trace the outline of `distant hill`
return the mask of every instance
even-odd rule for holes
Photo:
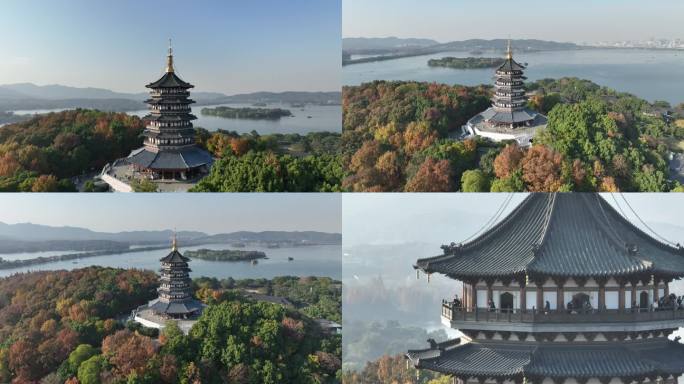
[[[129,231],[113,233],[93,231],[89,229],[68,226],[58,227],[28,223],[8,224],[0,222],[0,241],[34,242],[55,241],[87,241],[102,240],[132,244],[157,244],[169,242],[173,234],[173,230],[143,231]],[[231,233],[212,235],[196,231],[179,231],[177,235],[180,242],[213,242],[222,243],[239,242],[305,243],[328,244],[341,244],[341,234],[335,234],[311,231],[269,231],[257,232],[243,231]]]
[[[84,108],[118,112],[139,110],[147,108],[143,102],[149,97],[147,92],[133,93],[123,93],[101,88],[83,88],[60,85],[47,85],[41,86],[30,83],[0,85],[0,112],[16,110]],[[258,92],[246,94],[239,94],[230,96],[219,92],[192,92],[192,99],[196,101],[198,105],[204,105],[226,103],[238,103],[273,102],[333,105],[340,104],[341,92]]]
[[[301,92],[290,91],[286,92],[259,92],[244,94],[239,94],[215,99],[214,102],[218,101],[222,103],[254,103],[258,102],[265,103],[295,103],[306,104],[329,105],[337,105],[341,104],[341,92],[337,91],[329,92]]]
[[[210,236],[211,239],[220,242],[242,241],[249,242],[290,242],[305,243],[328,244],[341,244],[342,236],[338,233],[328,233],[312,231],[297,231],[293,232],[285,231],[270,231],[256,232],[243,231],[225,234],[219,234]]]
[[[343,39],[343,57],[348,65],[358,62],[348,57],[353,54],[359,54],[385,56],[384,59],[423,55],[449,51],[493,51],[504,52],[507,46],[508,39],[473,39],[443,43],[433,41],[429,44],[430,40],[422,39],[373,38],[369,39],[361,38]],[[572,43],[568,43],[530,39],[511,40],[512,47],[517,51],[538,51],[583,49],[587,48]],[[410,44],[413,40],[414,44]]]
[[[73,87],[61,85],[47,85],[41,86],[30,83],[20,83],[14,84],[1,85],[0,90],[10,90],[23,96],[23,98],[32,98],[53,100],[68,99],[136,99],[143,100],[145,94],[132,94],[115,92],[107,89],[89,87],[85,88]]]
[[[494,39],[490,40],[480,39],[468,39],[470,40],[456,41],[435,45],[430,48],[445,50],[460,50],[464,51],[485,50],[505,51],[508,43],[508,39]],[[512,47],[516,51],[537,51],[560,50],[570,50],[584,48],[573,43],[568,43],[530,39],[511,40]]]
[[[373,38],[357,37],[355,38],[343,38],[342,45],[343,50],[348,51],[356,51],[378,49],[393,49],[411,47],[425,47],[439,44],[439,42],[431,39],[409,38],[388,37],[380,38]]]

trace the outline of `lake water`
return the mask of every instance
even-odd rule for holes
[[[261,108],[279,108],[291,110],[293,117],[283,117],[277,120],[232,119],[210,116],[203,116],[200,112],[202,108],[212,108],[220,105],[192,106],[192,113],[199,118],[193,122],[195,127],[201,127],[211,131],[215,131],[221,129],[233,131],[240,133],[248,133],[254,130],[261,134],[284,133],[282,134],[296,133],[303,134],[322,131],[335,132],[341,132],[341,106],[330,106],[306,105],[300,108],[292,107],[288,104],[269,104],[264,107],[256,107],[251,104],[219,104],[223,106]],[[22,110],[12,111],[18,115],[34,114],[41,114],[64,111],[64,109]],[[126,113],[142,117],[149,113],[147,109]]]
[[[576,77],[590,80],[600,85],[609,87],[622,92],[628,92],[650,101],[665,100],[673,104],[684,102],[684,51],[621,49],[592,49],[588,50],[555,51],[514,54],[516,61],[530,64],[525,72],[529,82],[544,78]],[[475,69],[461,70],[446,68],[432,68],[427,65],[428,59],[448,56],[463,57],[473,56],[467,52],[445,52],[436,54],[369,63],[351,65],[343,67],[343,84],[354,85],[375,80],[409,80],[468,85],[493,84],[493,69]],[[485,52],[482,56],[489,57],[501,54]]]
[[[338,280],[342,278],[341,253],[341,245],[315,246],[283,248],[270,248],[249,246],[241,249],[262,251],[266,253],[268,259],[260,259],[256,265],[246,262],[222,262],[194,259],[189,263],[192,270],[191,277],[198,277],[203,276],[221,278],[232,277],[236,279],[249,278],[270,278],[287,275],[296,276],[310,276],[331,277]],[[72,261],[63,261],[13,269],[6,269],[0,270],[0,277],[10,276],[15,273],[42,270],[68,270],[96,265],[108,267],[145,269],[157,271],[160,267],[159,260],[168,254],[168,250],[156,250],[127,253],[85,258],[78,260],[76,264]],[[181,252],[203,248],[212,249],[236,249],[227,244],[207,244],[198,246],[182,247]],[[0,257],[11,257],[11,255],[0,255]],[[291,256],[294,260],[288,261]],[[59,252],[62,254],[70,252]]]
[[[36,258],[41,257],[49,257],[67,254],[71,254],[84,253],[89,251],[80,251],[68,250],[66,251],[48,251],[32,252],[28,252],[5,254],[0,254],[0,258],[4,260],[12,261],[17,260],[24,260]]]

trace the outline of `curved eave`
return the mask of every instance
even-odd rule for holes
[[[616,342],[591,345],[519,344],[487,343],[468,342],[461,344],[450,341],[433,345],[428,349],[408,351],[405,356],[417,369],[426,369],[463,378],[475,377],[480,378],[515,378],[523,376],[527,378],[545,378],[564,379],[569,377],[583,379],[592,378],[670,376],[678,376],[684,372],[684,345],[665,339],[643,342],[620,343]]]
[[[428,273],[440,273],[453,278],[479,278],[512,276],[523,274],[543,276],[584,277],[620,277],[652,274],[667,278],[684,277],[684,249],[671,247],[648,236],[619,214],[597,194],[571,194],[531,194],[506,217],[474,240],[466,243],[443,246],[445,254],[417,260],[414,267]]]

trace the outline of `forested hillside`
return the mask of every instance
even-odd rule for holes
[[[343,183],[345,189],[353,191],[579,191],[666,191],[683,188],[669,178],[668,161],[669,151],[681,151],[684,129],[659,114],[670,105],[651,104],[630,94],[620,93],[574,77],[556,80],[542,80],[526,85],[533,94],[528,106],[549,116],[548,126],[535,139],[535,145],[529,148],[518,148],[514,143],[494,143],[481,139],[458,140],[460,128],[468,119],[489,106],[490,87],[469,87],[399,81],[393,82],[379,81],[343,89],[343,160],[346,173]]]

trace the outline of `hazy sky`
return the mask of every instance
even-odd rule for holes
[[[252,193],[238,194],[234,193],[208,194],[166,194],[0,194],[0,222],[11,224],[25,222],[55,226],[72,226],[83,227],[98,231],[115,232],[119,231],[171,229],[203,231],[209,233],[223,233],[244,230],[258,231],[269,230],[310,230],[339,233],[341,229],[341,196],[337,194],[268,194]]]
[[[681,22],[684,15],[684,2],[680,0],[660,0],[654,1],[632,0],[581,0],[569,1],[547,0],[519,0],[515,1],[493,0],[479,1],[457,0],[343,0],[343,37],[384,37],[389,36],[431,38],[443,42],[476,38],[532,38],[559,41],[566,41],[641,40],[653,37],[672,38],[684,38]]]
[[[343,240],[345,247],[364,244],[397,244],[411,242],[442,244],[462,241],[479,230],[494,214],[508,195],[503,193],[466,194],[404,194],[343,194]],[[624,194],[626,199],[642,219],[668,241],[684,243],[684,227],[681,219],[684,215],[684,194],[645,194]],[[639,227],[643,227],[631,213],[618,193],[615,197],[630,221]],[[521,193],[514,196],[507,208],[508,213],[527,196]],[[611,205],[615,205],[613,198],[608,194],[602,194]],[[441,251],[436,247],[435,254]]]
[[[56,84],[84,87],[98,87],[127,92],[144,92],[144,85],[157,79],[163,72],[169,37],[173,38],[177,71],[185,80],[194,84],[199,91],[217,91],[229,94],[257,91],[312,90],[336,90],[340,89],[341,14],[341,0],[193,0],[128,0],[106,1],[78,0],[3,0],[0,15],[0,84],[31,82],[41,85]]]

